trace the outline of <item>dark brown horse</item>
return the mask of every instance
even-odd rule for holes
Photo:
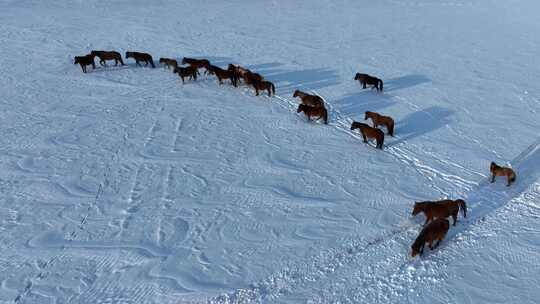
[[[125,59],[131,58],[135,59],[136,63],[137,66],[141,66],[140,62],[145,62],[146,67],[149,63],[154,69],[155,67],[152,56],[151,55],[147,53],[137,52],[126,52],[125,57],[127,58]]]
[[[365,90],[366,86],[367,85],[371,85],[377,89],[377,91],[383,91],[383,81],[380,79],[376,77],[371,76],[367,74],[356,73],[354,80],[358,80]]]
[[[324,103],[323,99],[319,96],[306,93],[299,90],[295,90],[293,97],[300,97],[302,103],[313,107],[324,107]]]
[[[268,96],[272,96],[273,93],[275,96],[275,87],[273,83],[268,81],[261,81],[252,79],[250,83],[254,88],[256,90],[256,94],[257,96],[259,95],[259,91],[262,91],[267,90],[268,94]]]
[[[491,162],[490,167],[490,171],[492,175],[491,182],[491,183],[495,182],[496,175],[497,176],[506,176],[507,178],[507,186],[508,186],[512,185],[510,184],[516,181],[516,174],[513,169],[507,167],[503,167],[499,166],[494,162]]]
[[[244,72],[243,77],[244,81],[246,84],[247,85],[253,85],[254,82],[260,82],[264,81],[264,77],[261,75],[257,73],[252,72],[248,70]]]
[[[297,113],[304,112],[304,113],[308,118],[308,120],[311,120],[311,117],[318,117],[318,119],[323,119],[325,124],[328,124],[328,115],[327,110],[323,107],[314,107],[304,104],[300,104],[297,109]]]
[[[197,78],[198,70],[194,67],[191,66],[187,67],[179,67],[175,68],[173,72],[177,74],[178,74],[182,81],[183,84],[184,82],[184,78],[188,77],[193,80],[197,80]]]
[[[87,54],[89,55],[81,56],[75,56],[74,59],[74,64],[78,64],[80,65],[83,72],[83,73],[87,73],[86,66],[91,65],[95,70],[95,66],[94,57],[92,54]]]
[[[360,129],[360,133],[362,134],[363,140],[366,144],[368,141],[368,139],[375,139],[376,141],[376,148],[383,149],[384,139],[384,133],[379,129],[371,127],[369,125],[362,123],[354,121],[353,122],[350,129],[352,130],[356,129]]]
[[[228,70],[234,73],[235,73],[238,82],[240,82],[240,79],[244,79],[246,74],[251,72],[250,70],[239,65],[228,64]]]
[[[205,59],[199,59],[183,57],[182,64],[187,64],[191,66],[197,68],[195,69],[205,68],[205,74],[207,74],[208,73],[210,68],[210,64],[209,60]]]
[[[453,225],[456,225],[457,218],[460,208],[464,217],[466,217],[467,209],[465,201],[461,199],[455,200],[447,200],[433,201],[415,202],[413,210],[412,215],[416,215],[422,211],[426,217],[424,225],[430,222],[435,218],[446,218],[452,215],[453,221]]]
[[[119,52],[113,51],[98,51],[94,50],[90,52],[93,56],[97,56],[100,60],[100,65],[105,66],[106,66],[106,61],[109,60],[115,60],[115,66],[117,66],[119,61],[121,65],[125,65],[123,61]]]
[[[159,63],[164,65],[168,69],[172,68],[174,73],[174,71],[178,66],[177,60],[168,58],[160,58],[159,61]]]
[[[411,253],[412,257],[414,257],[419,254],[422,255],[426,243],[428,243],[430,250],[432,250],[438,247],[440,243],[445,237],[449,229],[449,221],[446,219],[436,219],[422,229],[420,233],[414,242],[411,247],[412,251]],[[433,243],[436,241],[438,242],[433,246]]]
[[[218,78],[220,84],[223,84],[222,80],[225,79],[230,79],[233,86],[237,87],[237,76],[235,72],[233,71],[221,69],[222,68],[212,65],[210,65],[208,71],[209,69],[209,74],[214,75]]]
[[[391,117],[387,116],[384,116],[378,113],[374,112],[366,111],[365,114],[365,120],[366,120],[371,117],[373,124],[373,126],[377,128],[380,125],[384,125],[387,129],[388,135],[393,136],[394,134],[394,121]]]

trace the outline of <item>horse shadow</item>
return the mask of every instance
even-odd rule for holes
[[[372,90],[364,90],[359,92],[349,94],[339,99],[332,101],[332,108],[346,118],[354,118],[354,116],[361,115],[359,120],[363,120],[364,111],[376,111],[391,106],[397,102],[392,97],[388,95],[370,92]]]
[[[394,78],[384,81],[384,90],[388,92],[394,91],[415,86],[425,83],[431,82],[431,79],[423,75],[415,74],[410,74],[412,75],[407,75]]]
[[[254,72],[260,73],[266,79],[274,83],[279,94],[290,95],[297,89],[304,90],[315,90],[339,84],[339,77],[335,69],[323,68],[314,68],[302,70],[291,70],[284,68],[280,68],[283,64],[276,62],[272,62],[268,63],[256,64],[245,66]]]
[[[436,130],[446,125],[451,122],[450,117],[455,113],[452,110],[438,106],[432,106],[427,108],[410,114],[396,123],[396,132],[400,137],[389,145],[394,145],[419,137]]]

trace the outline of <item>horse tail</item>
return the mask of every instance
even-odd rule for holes
[[[458,199],[458,203],[459,207],[463,213],[463,216],[466,217],[467,209],[465,201],[460,199],[459,201]]]
[[[379,80],[380,88],[381,93],[383,90],[383,82],[380,78]]]
[[[275,87],[273,83],[271,83],[271,87],[273,95],[275,95]]]
[[[394,136],[394,121],[392,121],[394,120],[390,121],[388,128],[389,128],[389,134],[390,136]]]
[[[512,183],[516,181],[517,176],[516,176],[515,172],[512,171],[510,177],[510,182],[512,182]]]
[[[384,132],[380,138],[380,142],[379,147],[382,151],[384,143],[384,142]]]

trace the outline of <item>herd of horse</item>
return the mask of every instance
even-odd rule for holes
[[[226,70],[211,64],[209,60],[183,57],[180,66],[176,59],[166,58],[160,58],[159,63],[176,73],[184,84],[186,79],[196,81],[200,69],[204,69],[204,73],[216,76],[220,84],[223,84],[223,80],[229,80],[235,88],[243,81],[245,85],[253,87],[257,96],[262,91],[267,91],[269,97],[275,94],[275,86],[272,82],[268,81],[261,75],[239,65],[229,64]],[[465,218],[467,214],[466,202],[461,199],[454,200],[444,199],[445,200],[415,202],[412,215],[423,213],[426,219],[423,228],[411,247],[411,256],[422,255],[426,242],[431,250],[435,249],[446,236],[450,227],[450,223],[447,218],[452,217],[454,226],[456,225],[458,214],[461,209]],[[364,120],[371,119],[373,126],[353,120],[350,130],[359,129],[365,143],[371,139],[376,141],[376,148],[383,149],[385,133],[378,127],[384,126],[389,136],[394,136],[394,120],[390,117],[375,112],[365,111]],[[322,97],[304,92],[296,89],[293,94],[293,98],[300,97],[300,103],[297,109],[297,113],[303,112],[310,121],[314,117],[322,120],[328,125],[328,112]],[[84,56],[76,56],[73,64],[80,64],[83,73],[87,73],[86,66],[91,66],[95,69],[95,57],[99,58],[100,66],[107,66],[106,61],[115,60],[115,65],[125,65],[119,52],[113,51],[94,51]],[[491,183],[495,182],[496,176],[503,176],[507,178],[507,187],[516,181],[516,174],[512,168],[500,166],[493,162],[490,165]],[[383,80],[367,74],[357,73],[354,78],[365,90],[368,84],[379,92],[383,92]],[[148,53],[136,52],[125,52],[125,59],[133,58],[139,67],[141,62],[155,68],[152,56]]]

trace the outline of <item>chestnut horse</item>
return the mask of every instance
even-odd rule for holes
[[[210,65],[208,70],[210,75],[215,75],[218,79],[220,84],[224,83],[221,81],[224,79],[230,79],[233,86],[237,87],[237,80],[236,73],[233,71],[221,69],[222,68],[212,65]]]
[[[422,229],[420,233],[410,248],[412,249],[411,256],[414,257],[419,254],[422,255],[426,243],[428,243],[430,250],[432,250],[438,247],[440,243],[445,237],[449,229],[449,221],[446,219],[436,219]],[[436,241],[438,242],[433,247],[433,243]]]
[[[293,98],[296,97],[300,97],[302,104],[305,104],[314,107],[324,107],[324,103],[323,99],[319,96],[306,93],[299,90],[295,90],[293,94]]]
[[[496,175],[497,176],[506,176],[507,178],[507,186],[508,186],[512,185],[510,184],[516,181],[516,174],[513,169],[507,167],[503,167],[499,166],[494,162],[491,162],[490,169],[491,175],[492,173],[491,183],[495,182]]]
[[[169,69],[172,67],[173,68],[173,72],[178,66],[178,64],[176,60],[175,59],[165,58],[160,58],[159,61],[160,64],[162,64]]]
[[[250,83],[255,88],[257,97],[259,95],[259,91],[262,91],[267,90],[268,94],[268,96],[272,96],[273,93],[275,96],[275,88],[274,84],[268,81],[261,81],[253,79],[252,79]]]
[[[184,83],[184,79],[185,77],[189,77],[190,79],[197,80],[197,78],[198,70],[194,67],[191,66],[187,67],[178,67],[174,69],[173,73],[177,73],[182,80],[182,83]]]
[[[95,67],[94,56],[91,54],[87,54],[89,55],[81,56],[75,56],[74,59],[74,64],[78,64],[80,65],[83,72],[83,73],[87,73],[86,66],[91,65],[92,65],[93,69],[97,68]]]
[[[377,91],[383,91],[383,82],[381,79],[365,74],[357,73],[355,76],[354,80],[358,80],[363,87],[363,89],[366,89],[367,84],[371,85],[377,89]]]
[[[182,61],[182,64],[187,64],[191,66],[197,68],[195,69],[205,68],[205,74],[207,74],[208,73],[210,68],[210,64],[209,60],[205,59],[197,59],[184,57]]]
[[[452,215],[453,221],[453,225],[456,225],[457,218],[460,208],[464,217],[466,217],[467,209],[465,201],[461,199],[456,200],[452,200],[446,199],[447,200],[433,201],[415,202],[412,214],[413,216],[419,214],[417,213],[423,212],[426,218],[424,225],[431,221],[435,218],[446,218]]]
[[[140,62],[145,62],[145,66],[147,66],[149,64],[153,67],[151,68],[155,68],[155,67],[152,56],[151,55],[147,53],[137,52],[126,52],[125,56],[127,60],[127,58],[131,58],[135,59],[136,63],[137,66],[141,66]]]
[[[122,66],[125,65],[123,61],[119,52],[113,51],[98,51],[94,50],[90,52],[93,56],[97,56],[100,60],[100,65],[105,66],[106,66],[106,60],[115,60],[115,66],[117,66],[119,61]]]
[[[359,129],[362,135],[364,143],[368,143],[368,139],[372,138],[376,140],[376,148],[383,149],[384,138],[384,134],[380,129],[371,127],[369,125],[362,123],[354,121],[352,122],[350,130]]]
[[[394,134],[394,121],[391,117],[387,116],[380,115],[379,113],[367,111],[365,113],[365,120],[369,119],[370,117],[373,123],[373,126],[377,128],[380,125],[384,125],[387,129],[388,135],[393,136]]]
[[[325,124],[328,124],[328,115],[327,110],[323,107],[314,107],[304,104],[300,104],[297,109],[297,113],[304,112],[305,114],[308,118],[308,120],[311,120],[311,117],[318,117],[318,119],[323,119]]]

